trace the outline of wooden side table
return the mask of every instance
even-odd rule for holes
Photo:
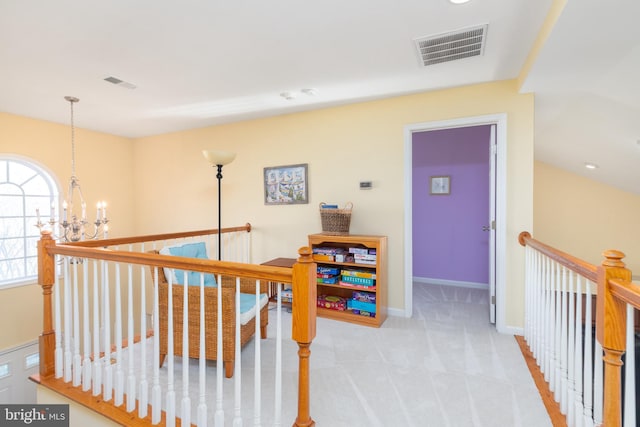
[[[295,258],[288,258],[280,257],[262,263],[261,265],[281,267],[292,268],[295,263],[296,263],[297,259]],[[277,297],[277,282],[269,282],[269,294],[268,296],[270,301],[276,301]]]

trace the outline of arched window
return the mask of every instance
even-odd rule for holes
[[[39,230],[36,226],[39,217],[42,222],[47,222],[51,219],[56,219],[55,207],[58,203],[58,187],[52,176],[45,169],[29,159],[19,157],[0,154],[0,287],[29,283],[33,283],[37,276],[37,243],[40,237]]]

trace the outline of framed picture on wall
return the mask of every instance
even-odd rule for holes
[[[264,196],[266,205],[301,204],[308,204],[307,170],[309,164],[298,164],[296,165],[290,165],[264,168]]]
[[[450,195],[450,176],[430,176],[430,195]]]

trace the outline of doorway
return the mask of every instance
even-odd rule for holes
[[[506,225],[504,220],[506,209],[506,185],[505,181],[506,173],[506,114],[472,117],[445,121],[431,122],[409,125],[405,127],[405,257],[404,276],[405,300],[405,316],[411,317],[413,309],[413,267],[414,245],[413,239],[414,231],[413,214],[414,210],[413,201],[413,163],[414,137],[416,133],[488,125],[491,129],[491,137],[495,144],[490,148],[491,158],[490,166],[492,195],[495,197],[487,202],[494,208],[487,212],[487,219],[491,215],[494,219],[483,226],[491,237],[489,247],[490,256],[487,261],[488,277],[490,292],[490,319],[495,322],[498,332],[505,331],[505,303],[504,299],[505,285],[504,281],[505,273],[504,250],[506,243]],[[451,181],[451,192],[456,184]]]

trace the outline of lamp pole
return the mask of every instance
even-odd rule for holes
[[[221,261],[221,181],[223,177],[222,172],[223,166],[233,161],[236,155],[235,153],[226,151],[212,150],[203,150],[202,153],[205,158],[209,161],[209,163],[217,168],[217,172],[216,177],[218,181],[218,260]]]
[[[221,261],[221,181],[223,177],[222,173],[222,169],[223,165],[218,163],[217,168],[217,173],[216,177],[218,181],[218,260]]]

